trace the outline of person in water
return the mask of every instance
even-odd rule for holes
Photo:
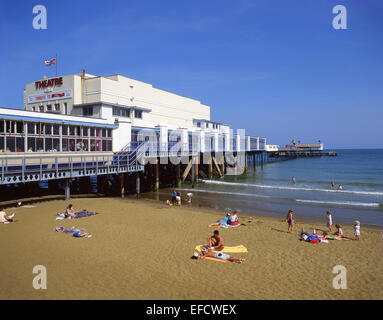
[[[227,213],[224,219],[216,222],[217,223],[213,223],[209,225],[208,226],[208,227],[217,226],[219,227],[217,228],[225,227],[223,228],[227,228],[230,220],[230,213]]]
[[[343,189],[342,185],[339,185],[338,188],[338,190],[343,190]]]
[[[217,251],[221,251],[224,247],[223,240],[221,236],[219,235],[219,231],[217,230],[216,229],[213,233],[213,235],[207,238],[207,247],[211,249],[213,249]]]
[[[243,258],[241,258],[233,257],[227,254],[221,252],[215,253],[210,249],[206,250],[203,250],[201,254],[201,255],[198,256],[198,258],[203,259],[207,257],[213,257],[219,259],[226,260],[231,262],[235,262],[242,263],[246,260]]]
[[[334,189],[335,187],[335,183],[333,182],[331,182],[331,189]]]
[[[294,224],[293,213],[294,213],[293,210],[290,209],[288,212],[287,216],[286,217],[286,221],[288,224],[288,233],[292,233],[293,231]]]
[[[295,184],[296,183],[296,179],[294,175],[292,178],[292,183]]]

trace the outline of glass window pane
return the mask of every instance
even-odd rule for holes
[[[45,151],[48,152],[52,151],[52,138],[45,138]]]
[[[52,134],[52,125],[50,124],[45,124],[45,134],[50,135]]]
[[[62,135],[67,136],[68,136],[68,126],[67,125],[63,125],[62,128]]]
[[[43,138],[36,138],[36,151],[38,152],[42,152],[43,150]]]
[[[60,126],[56,124],[54,124],[53,127],[53,134],[55,135],[59,135],[59,130]]]
[[[28,130],[28,134],[35,134],[35,125],[37,124],[29,122],[27,125]]]
[[[68,150],[68,140],[67,138],[63,138],[62,141],[62,150],[63,152],[67,152]]]
[[[16,151],[19,152],[25,152],[24,149],[24,137],[17,137],[16,140]]]
[[[36,150],[35,142],[36,138],[34,138],[28,137],[27,144],[28,142],[27,149],[28,147],[28,152],[35,152]]]
[[[15,137],[6,137],[6,152],[15,152]]]
[[[53,141],[53,151],[56,152],[60,152],[60,140],[58,138],[54,138]]]
[[[102,143],[102,151],[107,151],[106,144],[106,140],[103,140]]]
[[[4,120],[0,120],[0,133],[4,133]]]
[[[5,146],[4,139],[5,139],[4,136],[0,136],[0,152],[4,152],[4,144]]]

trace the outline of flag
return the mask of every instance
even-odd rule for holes
[[[56,58],[54,58],[50,60],[45,60],[45,62],[44,62],[46,66],[50,66],[56,64]]]

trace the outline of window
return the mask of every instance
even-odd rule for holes
[[[0,133],[4,133],[4,121],[2,120],[0,120]]]
[[[35,123],[29,123],[28,122],[27,127],[28,134],[35,134]]]
[[[39,110],[40,112],[44,112],[44,106],[39,106]]]
[[[201,122],[197,122],[197,127],[201,127]]]
[[[140,118],[141,120],[142,116],[142,111],[140,110],[134,110],[134,114],[135,118]]]
[[[32,108],[32,111],[36,111],[36,107],[34,105]]]
[[[59,135],[59,127],[60,129],[59,125],[55,124],[53,126],[53,135]]]
[[[112,110],[113,116],[128,117],[129,119],[130,115],[130,110],[125,108],[123,108],[113,107],[113,112]]]
[[[52,111],[52,105],[50,104],[48,105],[47,106],[47,111]]]
[[[93,114],[93,107],[84,107],[83,110],[83,116],[92,116]]]
[[[56,103],[58,104],[55,104],[55,111],[60,111],[60,104]]]
[[[46,124],[45,127],[45,134],[50,135],[52,134],[52,125],[50,124]]]
[[[63,125],[62,128],[62,135],[63,135],[67,136],[68,134],[68,126],[67,125]]]

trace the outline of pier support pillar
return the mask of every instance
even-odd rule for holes
[[[194,159],[196,160],[195,163],[195,182],[198,183],[199,173],[199,156],[198,154],[198,158]]]
[[[209,176],[210,181],[213,177],[213,160],[211,155],[210,154],[209,161],[208,170]]]
[[[70,200],[70,181],[69,179],[65,179],[65,200]]]
[[[248,172],[247,171],[248,161],[248,156],[246,152],[245,151],[244,158],[244,173]]]
[[[125,196],[125,174],[123,173],[121,173],[119,174],[120,178],[120,190],[121,198],[124,198]]]
[[[159,164],[159,160],[157,157],[155,167],[155,184],[154,189],[156,192],[159,191],[159,169],[160,171]]]
[[[192,161],[191,159],[192,163],[191,172],[191,176],[192,188],[194,188],[195,176],[195,157],[192,157]]]
[[[252,156],[253,156],[253,160],[252,158],[253,164],[253,168],[255,171],[256,167],[256,162],[255,151]]]
[[[181,174],[181,163],[180,163],[176,165],[176,174],[177,184],[177,188],[181,188],[182,187]]]
[[[136,194],[138,200],[140,197],[140,172],[137,172],[136,175]]]
[[[221,168],[222,176],[226,175],[225,174],[225,158],[223,154],[222,159]]]

